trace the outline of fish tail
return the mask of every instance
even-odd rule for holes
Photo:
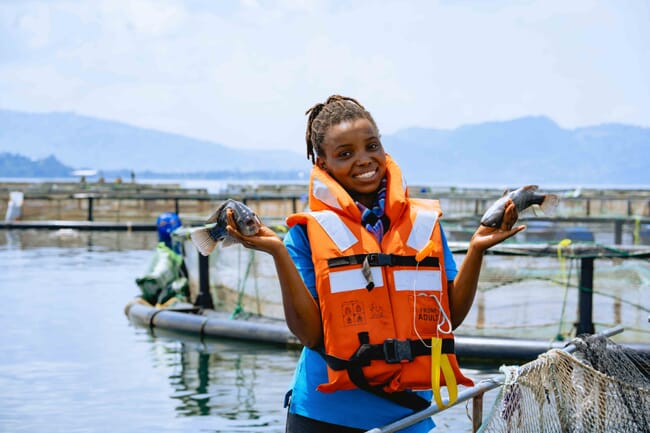
[[[208,256],[214,249],[217,243],[217,239],[216,241],[211,234],[211,228],[207,227],[200,227],[202,228],[195,229],[190,232],[190,236],[193,243],[199,252],[204,256]]]
[[[546,216],[552,216],[558,208],[559,204],[559,197],[554,194],[546,194],[545,198],[540,206],[542,210]]]

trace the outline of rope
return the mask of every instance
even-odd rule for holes
[[[244,273],[244,277],[239,279],[237,293],[238,291],[238,298],[237,303],[230,317],[232,320],[244,312],[243,301],[244,296],[245,292],[245,285],[251,270],[254,260],[255,254],[253,250],[248,250],[249,259]],[[241,269],[241,255],[242,249],[240,249],[238,256],[238,269]]]
[[[564,292],[560,317],[558,329],[555,339],[557,341],[564,341],[564,336],[562,333],[562,329],[564,322],[564,317],[567,303],[567,299],[570,277],[570,273],[567,275],[565,263],[565,259],[563,255],[562,251],[564,247],[568,247],[571,243],[571,239],[564,239],[558,243],[557,250],[557,254],[560,265],[561,278],[564,284]],[[572,268],[571,265],[570,272]]]

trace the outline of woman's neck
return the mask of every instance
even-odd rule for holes
[[[374,192],[370,194],[361,194],[349,192],[349,193],[353,199],[354,200],[360,203],[366,207],[367,208],[372,208],[372,207],[375,202],[377,198],[377,191]]]

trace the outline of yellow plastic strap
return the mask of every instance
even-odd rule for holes
[[[445,407],[442,401],[442,398],[440,392],[440,379],[441,359],[442,339],[440,338],[432,337],[431,342],[431,364],[432,368],[431,372],[432,388],[432,392],[436,403],[439,408]]]
[[[458,393],[458,389],[456,379],[449,358],[447,354],[443,354],[441,357],[441,366],[442,370],[445,380],[449,396],[449,405],[453,404],[457,399]]]
[[[457,381],[451,363],[447,354],[442,354],[442,338],[432,337],[431,344],[431,361],[432,369],[431,373],[432,381],[432,391],[434,399],[438,407],[442,409],[455,402],[457,400],[458,392]],[[442,399],[440,382],[441,372],[445,380],[449,396],[449,401],[448,405],[444,404]]]

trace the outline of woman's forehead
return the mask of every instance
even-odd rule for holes
[[[368,119],[362,118],[358,118],[360,119],[348,120],[330,126],[325,135],[325,141],[338,142],[356,139],[370,139],[378,136],[378,132],[375,126]]]

